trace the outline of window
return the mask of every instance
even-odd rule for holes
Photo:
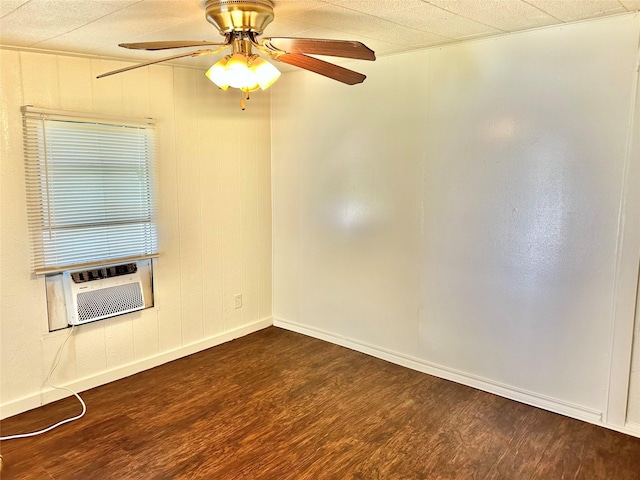
[[[26,166],[28,219],[33,249],[33,268],[36,274],[51,273],[82,266],[106,264],[128,260],[154,257],[158,255],[155,198],[154,194],[155,128],[152,120],[117,119],[39,109],[27,106],[23,108],[24,145]]]

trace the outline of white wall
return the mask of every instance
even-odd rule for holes
[[[0,155],[0,301],[0,401],[3,418],[58,397],[43,386],[46,374],[66,331],[48,334],[44,279],[31,275],[26,213],[20,106],[25,104],[63,110],[153,118],[157,119],[158,141],[160,257],[155,266],[155,308],[79,327],[70,341],[53,381],[83,389],[104,383],[269,325],[271,314],[270,94],[255,94],[244,112],[239,109],[239,97],[218,90],[197,69],[153,66],[96,81],[95,75],[126,65],[114,61],[0,49],[0,121],[2,136]],[[235,310],[233,295],[243,294],[243,307]]]
[[[632,428],[640,435],[640,289],[637,293],[635,306],[630,306],[630,308],[635,308],[635,323],[634,332],[631,370],[629,390],[627,416],[627,420]],[[631,211],[629,218],[632,222],[637,232],[640,228],[637,211],[640,210],[640,160],[640,117],[640,95],[636,99],[636,104],[635,121],[633,125],[633,142],[631,146],[631,155],[637,160],[630,167],[629,174],[631,178],[631,194],[628,200],[629,204],[639,206],[636,210]],[[640,277],[640,271],[636,274]]]
[[[351,62],[346,65],[369,75],[363,86],[347,87],[305,72],[290,74],[274,86],[272,96],[272,168],[274,199],[274,317],[277,325],[308,333],[436,374],[596,423],[607,407],[613,321],[628,329],[622,336],[630,344],[633,311],[615,305],[635,303],[640,237],[627,235],[624,259],[620,254],[621,215],[637,226],[638,204],[624,202],[630,189],[638,190],[638,156],[629,154],[630,120],[635,104],[640,16],[629,15],[545,29],[378,59],[374,64]],[[623,369],[629,382],[629,354]]]

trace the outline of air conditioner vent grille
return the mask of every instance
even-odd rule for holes
[[[77,298],[77,306],[78,320],[80,323],[109,317],[118,314],[125,313],[144,308],[144,301],[140,283],[136,282],[116,286],[103,288],[86,292],[78,293]]]
[[[87,270],[70,272],[71,277],[76,284],[120,276],[136,273],[138,269],[137,263],[126,263],[128,264],[113,265]]]

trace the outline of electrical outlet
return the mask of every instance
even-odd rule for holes
[[[234,296],[234,298],[235,308],[237,309],[242,307],[242,294],[238,294]]]

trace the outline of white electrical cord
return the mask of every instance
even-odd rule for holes
[[[66,338],[58,350],[54,363],[47,377],[47,384],[54,389],[66,390],[72,394],[78,399],[82,406],[82,412],[78,415],[61,421],[51,426],[41,430],[33,432],[0,437],[0,441],[31,437],[48,432],[62,425],[81,418],[86,414],[86,404],[78,394],[70,389],[63,387],[56,386],[51,383],[51,378],[60,361],[62,352],[64,347],[74,331],[75,326],[72,326]]]

